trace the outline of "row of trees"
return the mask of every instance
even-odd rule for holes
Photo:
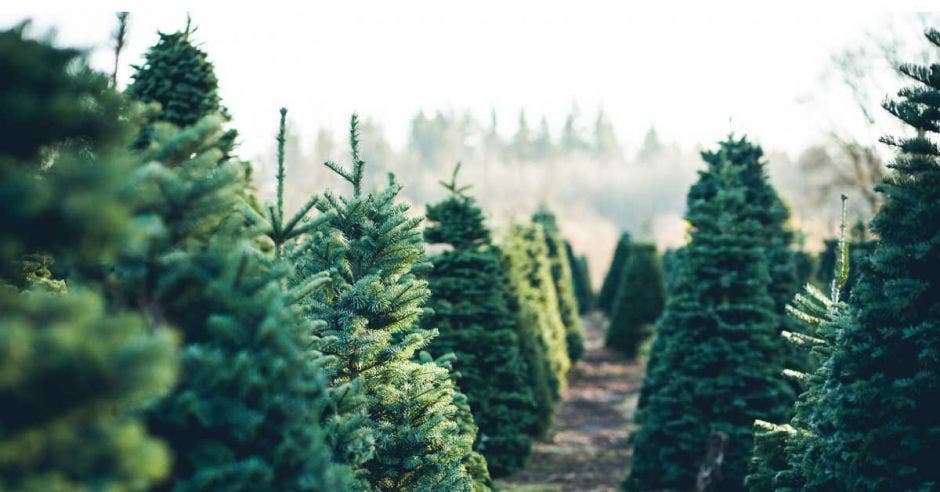
[[[860,227],[851,242],[843,238],[828,245],[821,269],[836,272],[816,279],[832,282],[828,296],[810,284],[797,296],[798,283],[809,276],[805,258],[793,250],[794,234],[787,226],[788,214],[766,176],[762,150],[744,138],[730,137],[702,156],[707,166],[689,191],[686,218],[689,225],[689,242],[666,257],[668,299],[657,325],[637,410],[633,460],[625,490],[745,490],[764,491],[933,490],[940,482],[935,457],[940,449],[940,364],[940,329],[937,318],[940,280],[940,215],[940,149],[928,134],[940,132],[940,79],[938,66],[901,65],[900,71],[917,82],[883,107],[913,129],[909,137],[883,137],[882,142],[899,150],[889,173],[876,189],[885,200],[871,224],[877,240],[869,240]],[[638,247],[622,237],[597,303],[613,317],[607,343],[632,355],[647,333],[636,328],[652,301],[632,284],[656,285],[656,251]],[[928,41],[940,48],[940,31],[928,30]],[[859,273],[850,275],[849,263],[857,263]]]
[[[500,245],[494,245],[479,206],[455,178],[445,184],[450,196],[427,208],[428,226],[395,198],[402,187],[392,177],[375,191],[366,190],[356,116],[350,126],[351,164],[325,163],[351,190],[313,195],[295,211],[285,211],[285,110],[281,110],[276,194],[272,203],[261,203],[252,187],[251,167],[235,157],[236,132],[228,127],[211,61],[191,40],[192,28],[165,35],[148,51],[125,94],[116,93],[107,76],[90,71],[81,52],[28,38],[26,24],[0,34],[0,61],[8,69],[0,111],[12,123],[0,142],[0,313],[0,490],[488,490],[492,475],[507,474],[523,466],[533,439],[546,432],[570,366],[582,353],[575,280],[585,283],[584,262],[574,260],[548,210],[512,227]],[[426,243],[449,245],[442,253],[427,257]]]

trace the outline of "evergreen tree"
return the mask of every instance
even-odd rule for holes
[[[554,214],[546,208],[541,208],[533,217],[534,222],[541,225],[544,231],[556,299],[558,303],[558,310],[566,331],[566,345],[569,359],[572,363],[580,359],[584,351],[582,327],[574,291],[572,271],[565,250],[565,242],[558,227]]]
[[[136,191],[138,220],[153,223],[145,250],[129,253],[116,265],[115,276],[127,304],[139,306],[152,321],[165,320],[180,329],[184,340],[181,383],[149,415],[149,426],[169,443],[176,455],[172,479],[165,487],[175,490],[350,490],[350,470],[332,464],[332,454],[321,429],[320,414],[328,402],[319,362],[306,352],[312,325],[291,308],[290,299],[298,294],[284,290],[286,267],[258,250],[262,231],[247,225],[248,195],[245,164],[233,160],[221,161],[222,118],[210,116],[183,130],[168,122],[156,122],[140,161],[147,163],[127,186]]]
[[[652,333],[652,325],[660,315],[665,302],[665,297],[663,275],[655,244],[634,244],[623,272],[605,340],[607,346],[619,351],[632,358],[636,356],[639,347]]]
[[[423,232],[429,244],[447,244],[453,248],[431,258],[434,268],[429,278],[433,314],[426,318],[424,325],[438,329],[440,333],[427,349],[434,355],[456,354],[454,365],[460,376],[458,383],[461,390],[468,398],[469,408],[479,427],[475,448],[483,453],[494,476],[508,475],[523,466],[530,452],[532,439],[527,435],[533,429],[535,402],[528,381],[527,367],[520,351],[516,321],[507,304],[503,287],[505,279],[500,266],[498,252],[492,244],[490,232],[485,226],[482,212],[473,198],[465,193],[468,187],[458,187],[456,182],[459,163],[451,181],[443,184],[451,193],[446,199],[427,208],[428,224]]]
[[[140,313],[111,306],[96,278],[84,274],[115,257],[120,247],[141,235],[126,204],[129,198],[123,185],[133,173],[126,150],[119,148],[126,131],[120,96],[109,89],[107,76],[90,71],[81,52],[26,38],[24,24],[0,33],[0,66],[5,67],[0,82],[0,113],[4,129],[0,138],[0,491],[147,490],[168,475],[171,459],[167,447],[147,431],[140,414],[168,391],[177,376],[177,353],[174,334],[147,325]],[[53,258],[68,268],[57,268],[68,280],[54,276],[50,268]]]
[[[126,91],[129,96],[145,103],[158,103],[161,109],[149,117],[151,125],[144,128],[139,144],[143,147],[151,136],[153,121],[166,121],[180,127],[186,127],[194,124],[206,116],[212,114],[220,115],[226,123],[231,119],[227,109],[222,105],[218,90],[218,82],[213,65],[205,52],[193,43],[191,36],[195,31],[187,17],[187,24],[184,30],[172,33],[158,32],[159,41],[144,54],[144,64],[132,66],[135,71]],[[220,139],[218,145],[226,157],[233,149],[237,133],[234,129],[229,129]]]
[[[608,314],[610,313],[613,306],[615,296],[619,288],[619,283],[622,277],[622,272],[630,253],[631,238],[628,232],[623,232],[617,242],[612,260],[597,297],[597,305],[600,310]]]
[[[590,274],[586,256],[576,256],[569,241],[565,241],[566,254],[570,268],[572,272],[574,292],[578,307],[578,312],[583,315],[590,313],[594,305],[594,293],[591,285]]]
[[[798,321],[801,328],[800,332],[783,332],[785,338],[798,349],[803,351],[812,362],[811,372],[803,372],[787,369],[785,373],[800,384],[802,392],[796,400],[794,416],[789,423],[781,425],[759,420],[755,422],[754,448],[750,466],[751,473],[745,478],[745,483],[751,491],[798,491],[806,488],[800,477],[803,469],[808,463],[804,456],[816,443],[814,429],[821,429],[821,420],[814,410],[814,401],[824,397],[824,383],[828,377],[830,368],[822,363],[831,356],[836,334],[846,321],[846,306],[841,300],[841,294],[850,281],[849,248],[845,238],[845,204],[846,196],[842,194],[842,224],[828,297],[810,284],[805,285],[803,294],[797,294],[787,311]]]
[[[722,152],[732,164],[741,168],[741,181],[745,188],[747,206],[745,214],[759,223],[771,280],[768,291],[773,299],[780,332],[797,330],[796,322],[785,315],[786,307],[800,288],[795,252],[791,247],[794,240],[794,232],[788,227],[789,213],[773,187],[769,183],[762,148],[748,141],[746,137],[736,138],[730,136],[720,143],[717,151],[703,153],[703,158],[711,168],[721,167]],[[805,370],[809,368],[809,362],[802,351],[788,345],[783,345],[783,349],[787,352],[785,364],[792,369]],[[701,193],[703,199],[714,192],[714,185],[701,181],[696,187],[696,193]],[[717,173],[712,173],[712,177],[717,177]]]
[[[760,223],[748,214],[747,190],[742,168],[732,162],[726,149],[719,149],[720,164],[701,172],[699,181],[690,191],[686,219],[691,225],[690,239],[678,259],[675,285],[657,327],[657,336],[646,375],[644,401],[635,419],[639,427],[633,436],[634,450],[631,472],[625,485],[627,490],[692,489],[712,433],[726,438],[720,481],[715,485],[718,490],[742,490],[752,441],[752,424],[755,419],[780,419],[786,416],[793,392],[781,375],[782,359],[773,300],[768,292],[769,275]],[[714,188],[703,199],[698,190],[702,185]]]
[[[891,166],[893,170],[878,187],[886,200],[870,224],[880,240],[868,260],[861,262],[859,279],[852,289],[848,319],[837,333],[831,357],[826,362],[829,373],[818,398],[809,403],[821,422],[811,429],[817,434],[814,444],[802,454],[801,478],[808,490],[931,490],[940,485],[940,469],[935,465],[940,449],[940,322],[940,233],[940,148],[930,135],[940,131],[940,66],[901,65],[900,71],[918,84],[900,91],[898,100],[886,102],[884,108],[917,131],[910,137],[886,137],[881,140],[899,151]],[[930,29],[925,34],[930,43],[940,48],[940,31]]]
[[[554,414],[554,404],[560,398],[570,364],[565,343],[565,327],[558,312],[544,233],[541,226],[533,223],[512,225],[501,248],[502,263],[507,279],[506,287],[510,303],[510,308],[516,317],[521,349],[529,371],[530,383],[536,402],[536,421],[532,432],[537,435],[543,435],[550,425]]]
[[[332,384],[359,383],[367,395],[366,405],[376,443],[375,455],[363,464],[370,485],[378,490],[469,490],[475,485],[484,487],[487,477],[470,475],[466,466],[477,459],[471,449],[475,436],[455,423],[457,394],[447,369],[431,361],[415,361],[416,352],[427,345],[437,333],[417,327],[429,295],[426,281],[418,279],[431,267],[424,253],[419,218],[408,218],[406,205],[393,203],[401,188],[390,175],[388,186],[374,193],[362,192],[364,161],[360,160],[357,118],[353,116],[350,135],[352,166],[348,169],[329,161],[325,165],[351,184],[354,192],[347,197],[328,192],[315,206],[330,218],[315,230],[297,271],[300,276],[328,270],[334,272],[325,288],[306,301],[310,314],[326,322],[316,333],[327,342],[320,349],[338,361]]]

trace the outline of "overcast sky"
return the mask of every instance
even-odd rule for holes
[[[278,106],[287,106],[300,129],[311,138],[321,125],[341,132],[353,110],[382,122],[393,145],[402,145],[415,110],[470,109],[484,120],[495,106],[507,134],[513,130],[519,109],[524,107],[533,121],[545,113],[556,132],[572,103],[579,104],[587,120],[602,103],[627,147],[635,147],[652,123],[664,138],[688,146],[713,142],[731,130],[750,133],[767,147],[795,152],[818,136],[823,125],[818,111],[801,102],[814,90],[831,53],[851,42],[886,15],[884,8],[852,2],[836,2],[821,10],[811,2],[788,3],[788,9],[768,11],[708,1],[709,10],[675,2],[651,11],[607,6],[600,2],[464,2],[457,8],[449,2],[333,2],[250,10],[188,7],[198,31],[195,36],[215,63],[225,104],[230,108],[242,137],[243,155],[250,156],[269,147],[276,124]],[[13,2],[0,6],[0,25],[8,27],[29,16],[39,28],[57,27],[60,43],[94,48],[93,65],[109,71],[112,61],[108,40],[117,6],[57,7],[49,2]],[[143,51],[156,40],[156,32],[183,28],[187,7],[132,10],[130,41],[120,76],[123,85],[129,79],[129,64],[140,62]],[[848,107],[827,109],[824,120],[857,119]]]

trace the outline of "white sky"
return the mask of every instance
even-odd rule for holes
[[[142,52],[156,40],[156,29],[168,31],[183,28],[187,9],[199,29],[195,35],[216,65],[224,100],[242,137],[242,155],[251,156],[270,147],[277,120],[277,107],[287,106],[300,130],[311,139],[320,125],[342,132],[353,110],[382,122],[393,145],[403,144],[411,117],[417,109],[470,109],[485,121],[492,106],[499,112],[503,132],[512,132],[520,108],[526,109],[532,122],[545,113],[556,131],[573,102],[580,104],[586,125],[598,105],[602,103],[628,147],[636,146],[651,123],[663,138],[687,146],[713,142],[732,130],[747,132],[768,147],[795,152],[827,126],[799,100],[812,91],[831,52],[846,45],[885,15],[885,7],[899,2],[825,2],[790,2],[786,9],[762,10],[747,6],[747,2],[707,1],[708,11],[690,2],[669,2],[654,9],[618,6],[613,2],[463,2],[461,8],[442,1],[398,2],[308,2],[304,7],[265,1],[265,10],[209,7],[210,2],[168,3],[169,7],[134,9],[134,2],[82,2],[83,8],[59,6],[52,2],[5,2],[0,8],[0,27],[8,27],[29,16],[39,28],[57,27],[61,43],[95,48],[92,64],[109,72],[112,62],[108,40],[114,25],[114,10],[132,10],[130,42],[123,59],[122,83],[128,82],[130,63],[140,62]],[[824,117],[829,120],[854,119],[858,116],[839,109]]]

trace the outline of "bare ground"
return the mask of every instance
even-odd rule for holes
[[[625,477],[631,454],[627,439],[643,375],[643,368],[640,362],[625,360],[622,356],[603,347],[604,319],[597,314],[584,318],[585,340],[585,355],[570,374],[568,387],[558,408],[555,420],[545,441],[535,443],[530,461],[524,470],[497,482],[499,489],[517,492],[580,491],[608,491],[617,490]]]

